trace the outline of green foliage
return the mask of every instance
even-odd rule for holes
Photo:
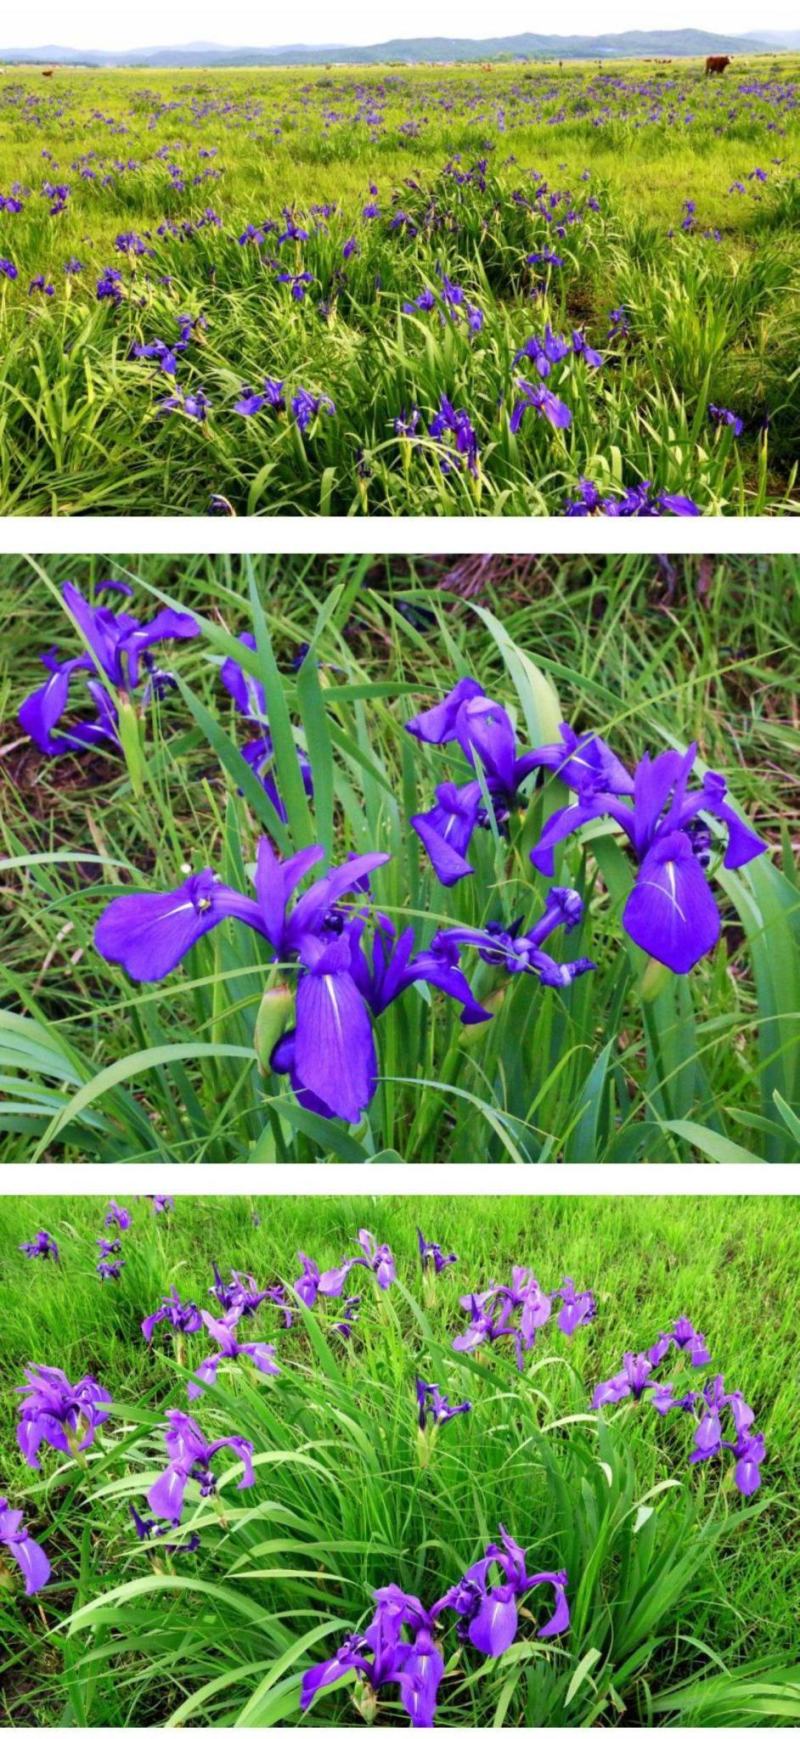
[[[502,1199],[323,1199],[180,1199],[168,1218],[135,1201],[120,1283],[101,1286],[91,1271],[103,1204],[94,1198],[9,1201],[0,1233],[0,1309],[7,1325],[0,1362],[0,1482],[21,1504],[56,1565],[39,1607],[0,1600],[0,1623],[10,1654],[3,1705],[12,1724],[296,1725],[299,1676],[365,1620],[372,1589],[391,1579],[431,1603],[505,1525],[527,1549],[531,1566],[568,1568],[572,1627],[552,1644],[535,1640],[538,1607],[528,1602],[516,1644],[495,1663],[448,1643],[440,1726],[674,1725],[793,1725],[800,1686],[793,1651],[797,1588],[797,1451],[789,1370],[799,1352],[792,1292],[799,1245],[793,1204],[779,1199]],[[190,1501],[177,1542],[198,1530],[200,1553],[169,1558],[138,1545],[127,1517],[164,1463],[159,1424],[167,1407],[185,1405],[185,1378],[206,1349],[204,1336],[188,1337],[180,1354],[162,1330],[148,1350],[138,1327],[168,1284],[202,1303],[213,1260],[254,1272],[260,1282],[294,1279],[298,1246],[325,1265],[340,1260],[360,1224],[392,1243],[399,1284],[383,1295],[365,1278],[360,1322],[347,1348],[328,1334],[338,1308],[320,1306],[287,1332],[273,1306],[262,1307],[258,1333],[276,1344],[282,1377],[270,1381],[236,1365],[191,1410],[208,1434],[241,1432],[256,1444],[256,1486],[238,1493],[235,1466],[226,1467],[217,1499]],[[687,1307],[705,1332],[716,1361],[751,1400],[770,1447],[761,1497],[745,1504],[717,1465],[687,1470],[687,1421],[627,1406],[600,1418],[586,1409],[592,1385]],[[516,1262],[530,1263],[548,1289],[567,1271],[598,1295],[597,1319],[568,1342],[550,1324],[520,1374],[500,1344],[479,1358],[453,1354],[449,1343],[464,1321],[457,1299]],[[45,1474],[32,1477],[13,1448],[14,1387],[28,1358],[63,1364],[73,1379],[91,1367],[114,1396],[114,1416],[80,1470],[47,1451]],[[416,1371],[474,1409],[441,1429],[428,1456],[419,1457],[413,1388]],[[413,1222],[418,1214],[425,1232],[459,1254],[457,1267],[422,1285]],[[24,1263],[15,1246],[44,1222],[60,1243],[61,1266]],[[346,1683],[314,1704],[312,1724],[353,1724]],[[388,1723],[404,1719],[389,1701]]]
[[[799,266],[795,58],[738,60],[725,79],[704,80],[701,65],[676,62],[663,85],[646,62],[577,66],[359,70],[60,71],[47,88],[36,69],[16,70],[0,106],[0,186],[31,188],[20,213],[3,213],[3,247],[18,269],[16,282],[0,279],[3,399],[0,510],[11,513],[204,513],[218,494],[239,514],[559,514],[584,475],[613,496],[644,479],[672,494],[689,494],[705,514],[796,513],[800,388],[797,364]],[[607,358],[599,371],[572,357],[549,380],[572,412],[572,427],[558,433],[532,410],[515,436],[508,425],[520,371],[515,352],[547,323],[568,336],[577,327]],[[240,417],[233,408],[244,390],[268,377],[332,398],[337,409],[300,432],[289,412]],[[440,466],[441,448],[427,430],[444,392],[474,420],[480,451],[480,475]],[[424,288],[440,290],[444,271],[485,316],[481,332],[437,313],[404,312]],[[176,339],[178,315],[204,316],[172,378],[131,346]],[[54,216],[42,193],[44,146],[72,189]],[[176,388],[211,401],[207,421],[158,408]],[[740,440],[708,419],[709,403],[734,410],[747,425]],[[97,300],[96,285],[109,266],[121,273],[119,299]],[[609,314],[624,303],[631,334],[609,341]],[[421,438],[410,444],[394,427],[418,406]],[[539,268],[526,262],[541,248],[555,249],[564,264]],[[309,239],[279,242],[288,209]],[[567,197],[554,210],[535,204],[540,184]],[[302,302],[280,278],[310,272]],[[52,298],[27,288],[39,274],[55,286]],[[697,206],[689,231],[681,229],[684,200]],[[362,216],[375,184],[380,217]],[[457,180],[479,160],[489,165],[476,179]],[[81,260],[83,273],[64,276],[69,257]]]

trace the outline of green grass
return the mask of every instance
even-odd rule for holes
[[[776,1198],[480,1200],[182,1198],[168,1220],[137,1198],[121,1282],[102,1287],[92,1272],[105,1207],[101,1198],[7,1199],[0,1230],[0,1488],[18,1502],[54,1560],[54,1579],[36,1603],[0,1596],[7,1664],[1,1695],[9,1725],[296,1725],[299,1674],[365,1619],[371,1589],[390,1579],[431,1602],[505,1524],[539,1567],[568,1566],[573,1627],[555,1646],[536,1643],[527,1621],[511,1654],[490,1664],[447,1643],[441,1726],[794,1725],[797,1719],[796,1614],[798,1593],[795,1275],[800,1254],[795,1201]],[[277,1348],[283,1375],[270,1381],[238,1366],[191,1408],[208,1435],[239,1430],[256,1444],[257,1483],[242,1494],[226,1476],[219,1498],[187,1507],[184,1529],[199,1528],[199,1556],[149,1560],[134,1541],[125,1506],[142,1495],[163,1463],[158,1422],[169,1405],[184,1405],[184,1378],[163,1338],[148,1353],[138,1325],[168,1284],[202,1301],[213,1260],[253,1272],[262,1284],[295,1278],[299,1247],[326,1265],[340,1260],[361,1224],[394,1248],[399,1284],[383,1296],[368,1281],[354,1342],[344,1350],[327,1335],[336,1307],[319,1307],[288,1333],[266,1305],[256,1326]],[[660,1421],[646,1405],[587,1414],[590,1388],[685,1310],[706,1333],[714,1363],[752,1404],[769,1449],[760,1496],[744,1503],[716,1464],[688,1470],[689,1424],[681,1415]],[[504,1276],[513,1261],[531,1265],[547,1289],[568,1273],[597,1292],[598,1317],[569,1341],[546,1327],[520,1377],[507,1349],[470,1358],[449,1349],[462,1320],[458,1294]],[[114,1396],[114,1414],[81,1468],[48,1451],[42,1476],[31,1475],[14,1449],[14,1386],[29,1359],[61,1364],[73,1380],[90,1368]],[[474,1410],[444,1427],[426,1466],[419,1459],[412,1386],[417,1370]],[[415,1220],[460,1261],[426,1290],[418,1273]],[[25,1263],[15,1246],[44,1223],[61,1245],[61,1267]],[[346,1685],[318,1700],[311,1724],[353,1724]],[[188,1366],[198,1363],[201,1335],[186,1344]],[[389,1703],[383,1721],[403,1724],[402,1713]]]
[[[16,282],[0,279],[3,403],[0,508],[5,514],[204,513],[216,493],[238,514],[559,514],[584,474],[612,498],[644,479],[670,494],[688,494],[705,514],[796,513],[800,425],[797,56],[737,60],[724,79],[705,79],[699,64],[596,66],[177,72],[59,72],[46,83],[35,68],[6,73],[0,96],[0,190],[27,189],[21,212],[0,211],[0,251],[18,270]],[[572,412],[572,426],[559,433],[531,410],[514,436],[508,419],[518,391],[515,352],[547,323],[568,335],[577,327],[607,358],[600,370],[563,362],[548,380]],[[178,364],[178,392],[204,391],[212,407],[204,423],[156,408],[175,384],[154,362],[131,359],[131,344],[174,340],[180,313],[206,320]],[[334,399],[336,416],[318,415],[302,436],[289,415],[238,416],[233,408],[244,386],[258,387],[265,375]],[[444,393],[473,418],[481,458],[475,476],[458,463],[443,474],[437,441],[426,431]],[[440,288],[443,269],[485,316],[481,333],[433,314],[403,313],[425,287]],[[709,421],[709,403],[735,411],[747,424],[741,440]],[[303,302],[295,301],[271,264],[279,255],[283,271],[312,274]],[[121,273],[119,301],[96,299],[96,284],[109,265]],[[526,256],[553,247],[564,263],[537,278]],[[609,343],[609,313],[624,304],[631,335]],[[410,445],[394,428],[417,405],[421,440]],[[288,207],[310,239],[278,245]],[[280,227],[261,244],[237,239],[268,220]],[[65,208],[42,194],[43,181],[71,188]],[[689,234],[681,230],[685,200],[697,205]],[[479,161],[486,174],[465,183],[455,178]],[[376,185],[380,218],[361,215]],[[27,290],[42,273],[54,296]],[[85,270],[68,277],[64,265],[77,256]],[[412,226],[389,227],[399,208]]]
[[[798,569],[794,558],[686,559],[666,568],[640,556],[463,564],[453,578],[470,596],[434,587],[447,563],[185,558],[109,562],[63,558],[43,565],[5,558],[0,599],[4,653],[2,849],[10,861],[3,877],[3,1129],[6,1160],[245,1162],[420,1160],[506,1163],[797,1160],[797,879],[791,844],[797,804],[791,769]],[[282,1076],[260,1077],[252,1058],[253,1029],[268,962],[242,926],[221,926],[161,985],[136,986],[100,958],[91,941],[95,922],[120,883],[155,890],[178,885],[185,865],[213,865],[239,886],[265,827],[282,851],[319,836],[339,861],[349,850],[387,849],[393,858],[374,880],[378,903],[426,941],[441,923],[538,913],[543,894],[527,856],[546,803],[558,801],[551,782],[535,793],[507,839],[478,838],[478,874],[448,891],[437,883],[407,819],[428,804],[448,759],[411,742],[402,723],[468,672],[516,713],[521,737],[552,741],[556,706],[577,728],[600,728],[626,761],[693,738],[770,846],[769,855],[737,875],[714,871],[724,939],[687,977],[664,981],[653,1001],[645,956],[620,943],[619,911],[630,868],[612,839],[567,845],[559,875],[588,901],[576,948],[598,966],[563,994],[518,979],[502,987],[481,967],[473,980],[481,998],[503,988],[491,1023],[463,1036],[449,1001],[411,989],[377,1021],[380,1087],[358,1129],[300,1110]],[[20,735],[15,711],[37,678],[37,655],[54,640],[71,651],[78,641],[59,609],[55,584],[113,572],[133,577],[142,614],[149,615],[148,590],[201,613],[205,634],[170,654],[182,685],[146,716],[131,768],[115,755],[45,759]],[[267,679],[273,725],[281,693],[294,741],[307,744],[316,775],[314,803],[293,792],[283,828],[256,781],[237,795],[247,735],[218,683],[218,658],[251,620],[257,600],[281,671]],[[290,669],[297,647],[312,638],[320,668]]]

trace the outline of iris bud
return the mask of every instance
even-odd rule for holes
[[[118,694],[116,698],[118,734],[135,798],[140,798],[144,795],[145,785],[145,764],[141,736],[140,718],[129,698],[123,694]]]
[[[293,1020],[295,999],[293,989],[287,985],[275,985],[265,988],[257,1014],[254,1033],[254,1049],[259,1066],[264,1074],[270,1073],[270,1060],[276,1045]]]
[[[672,974],[667,966],[650,956],[643,972],[640,983],[640,992],[643,1002],[653,1002],[666,985]]]

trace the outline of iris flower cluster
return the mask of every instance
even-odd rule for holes
[[[458,1639],[486,1657],[497,1658],[509,1648],[516,1637],[523,1600],[538,1587],[550,1587],[554,1597],[553,1615],[535,1631],[538,1638],[545,1641],[564,1633],[570,1625],[566,1571],[529,1573],[524,1549],[501,1527],[501,1544],[490,1543],[485,1552],[442,1597],[429,1608],[394,1584],[376,1590],[374,1615],[364,1631],[350,1636],[333,1657],[304,1673],[299,1707],[305,1713],[318,1693],[328,1689],[352,1672],[357,1677],[354,1699],[361,1715],[371,1723],[377,1714],[381,1690],[396,1683],[401,1702],[414,1728],[434,1726],[438,1691],[446,1666],[437,1631],[447,1610],[456,1613]]]
[[[629,1399],[638,1402],[645,1394],[661,1417],[676,1409],[691,1416],[695,1423],[694,1448],[688,1460],[691,1466],[730,1453],[734,1461],[734,1481],[741,1495],[750,1497],[761,1485],[760,1467],[767,1453],[763,1433],[752,1431],[756,1416],[738,1389],[727,1391],[723,1375],[716,1375],[699,1390],[688,1390],[678,1395],[672,1382],[662,1382],[655,1374],[666,1357],[674,1353],[686,1355],[694,1369],[711,1363],[711,1354],[704,1339],[688,1317],[680,1317],[644,1354],[625,1353],[621,1370],[595,1387],[591,1405],[596,1409]]]
[[[96,1271],[102,1281],[115,1281],[119,1279],[125,1264],[125,1259],[122,1255],[122,1242],[120,1237],[108,1238],[100,1234],[95,1241],[100,1252],[96,1267]],[[117,1229],[120,1233],[128,1230],[133,1222],[130,1211],[112,1200],[108,1205],[104,1222],[107,1229]]]
[[[523,1266],[513,1266],[510,1284],[493,1283],[483,1292],[464,1295],[460,1300],[461,1308],[469,1313],[469,1325],[451,1342],[455,1351],[473,1353],[483,1346],[507,1337],[512,1340],[518,1369],[524,1370],[524,1354],[534,1348],[538,1330],[550,1320],[555,1299],[562,1300],[556,1324],[567,1337],[592,1320],[596,1313],[596,1302],[591,1290],[577,1292],[571,1278],[565,1278],[560,1288],[548,1293],[543,1290],[532,1270]]]
[[[41,661],[50,673],[45,682],[25,698],[19,710],[19,722],[43,754],[56,755],[103,746],[120,747],[120,711],[129,707],[143,708],[170,684],[170,675],[156,666],[152,648],[166,640],[194,638],[200,628],[193,616],[165,606],[146,624],[123,608],[116,610],[107,602],[91,604],[71,582],[61,588],[65,605],[88,649],[79,655],[61,660],[54,649],[42,655]],[[132,596],[132,588],[122,581],[98,581],[94,592],[125,598]],[[62,723],[74,700],[75,679],[79,679],[77,710],[90,715]]]

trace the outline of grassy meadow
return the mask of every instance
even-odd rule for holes
[[[717,79],[695,62],[184,72],[3,69],[0,75],[0,433],[0,510],[5,514],[563,514],[588,479],[590,512],[697,511],[708,515],[798,511],[800,272],[799,57],[738,59]],[[536,349],[551,330],[559,341],[553,360]],[[531,402],[519,380],[558,399]]]
[[[505,1527],[526,1550],[533,1570],[567,1567],[571,1628],[552,1642],[535,1640],[538,1607],[529,1599],[517,1642],[496,1660],[459,1645],[443,1620],[446,1665],[436,1723],[445,1726],[789,1726],[797,1724],[797,1319],[793,1301],[799,1252],[796,1202],[777,1199],[397,1199],[177,1198],[172,1211],[155,1214],[149,1199],[123,1199],[133,1223],[118,1235],[125,1265],[118,1281],[100,1283],[94,1272],[97,1233],[108,1235],[104,1198],[5,1199],[0,1224],[0,1490],[19,1506],[54,1567],[50,1583],[32,1600],[0,1582],[4,1722],[23,1726],[296,1726],[301,1675],[365,1622],[372,1590],[390,1581],[430,1603]],[[335,1336],[336,1301],[297,1308],[292,1328],[269,1300],[246,1325],[275,1347],[279,1377],[228,1364],[188,1410],[209,1437],[239,1432],[254,1445],[255,1486],[237,1492],[235,1463],[227,1463],[217,1492],[199,1500],[193,1486],[174,1543],[200,1542],[180,1557],[137,1539],[127,1505],[147,1514],[146,1494],[164,1461],[160,1425],[168,1408],[186,1409],[185,1379],[211,1344],[205,1331],[181,1337],[156,1327],[149,1347],[139,1325],[173,1284],[183,1299],[206,1303],[213,1264],[252,1273],[260,1286],[294,1283],[301,1249],[323,1266],[341,1261],[362,1225],[391,1246],[398,1278],[384,1293],[359,1269],[360,1312],[349,1342]],[[713,1360],[701,1377],[720,1371],[747,1397],[768,1445],[760,1492],[740,1498],[723,1463],[689,1467],[690,1422],[678,1413],[660,1419],[646,1401],[591,1411],[591,1388],[618,1368],[624,1351],[647,1346],[683,1312],[704,1332]],[[568,1339],[547,1322],[519,1372],[504,1341],[467,1355],[450,1347],[465,1318],[458,1296],[509,1276],[512,1262],[531,1266],[547,1291],[567,1274],[596,1295],[597,1316]],[[41,1473],[31,1473],[15,1447],[16,1387],[30,1361],[61,1366],[73,1383],[89,1371],[112,1396],[111,1415],[79,1462],[44,1448]],[[413,1397],[417,1374],[473,1408],[420,1440]],[[353,1678],[319,1696],[307,1718],[314,1725],[361,1725],[350,1699]],[[420,1273],[415,1220],[458,1261],[438,1275]],[[44,1226],[58,1242],[60,1261],[27,1261],[16,1247]],[[381,1692],[379,1725],[407,1724],[393,1689]],[[679,1387],[698,1372],[669,1370]]]
[[[439,560],[280,558],[3,558],[0,592],[2,1011],[2,1149],[5,1162],[328,1163],[645,1163],[796,1162],[798,1153],[797,792],[791,757],[797,700],[798,561],[785,557],[636,557]],[[469,769],[459,747],[418,742],[404,726],[468,676],[514,720],[519,748],[553,742],[561,719],[581,731],[599,731],[625,765],[696,741],[702,767],[725,775],[731,801],[767,849],[744,868],[726,871],[714,836],[703,854],[722,934],[689,971],[668,971],[631,939],[624,922],[635,866],[613,822],[595,823],[559,847],[556,878],[584,902],[580,925],[553,948],[559,966],[587,957],[595,967],[559,988],[462,948],[460,966],[489,1021],[462,1026],[459,1004],[429,981],[414,981],[387,1005],[371,1002],[376,1074],[358,1112],[330,1115],[294,1088],[260,1029],[264,1012],[304,994],[291,953],[279,978],[262,936],[228,918],[155,981],[138,981],[98,950],[94,932],[103,912],[121,894],[167,892],[208,866],[229,886],[247,891],[260,835],[284,857],[316,843],[336,865],[353,853],[388,853],[369,883],[377,909],[424,952],[448,926],[529,925],[546,909],[550,883],[529,858],[546,817],[570,798],[556,775],[537,773],[506,817],[478,826],[469,849],[471,874],[444,886],[410,821],[430,808],[438,781],[461,783]],[[19,724],[19,705],[42,679],[41,654],[75,657],[83,643],[59,591],[69,582],[87,598],[108,578],[133,587],[124,604],[145,621],[167,603],[197,616],[201,633],[156,649],[174,684],[134,692],[124,733],[82,753],[42,754]],[[264,688],[274,757],[259,774],[242,757],[261,727],[240,714],[219,677],[226,656]],[[88,716],[79,675],[70,717]],[[237,639],[253,631],[255,653]]]

